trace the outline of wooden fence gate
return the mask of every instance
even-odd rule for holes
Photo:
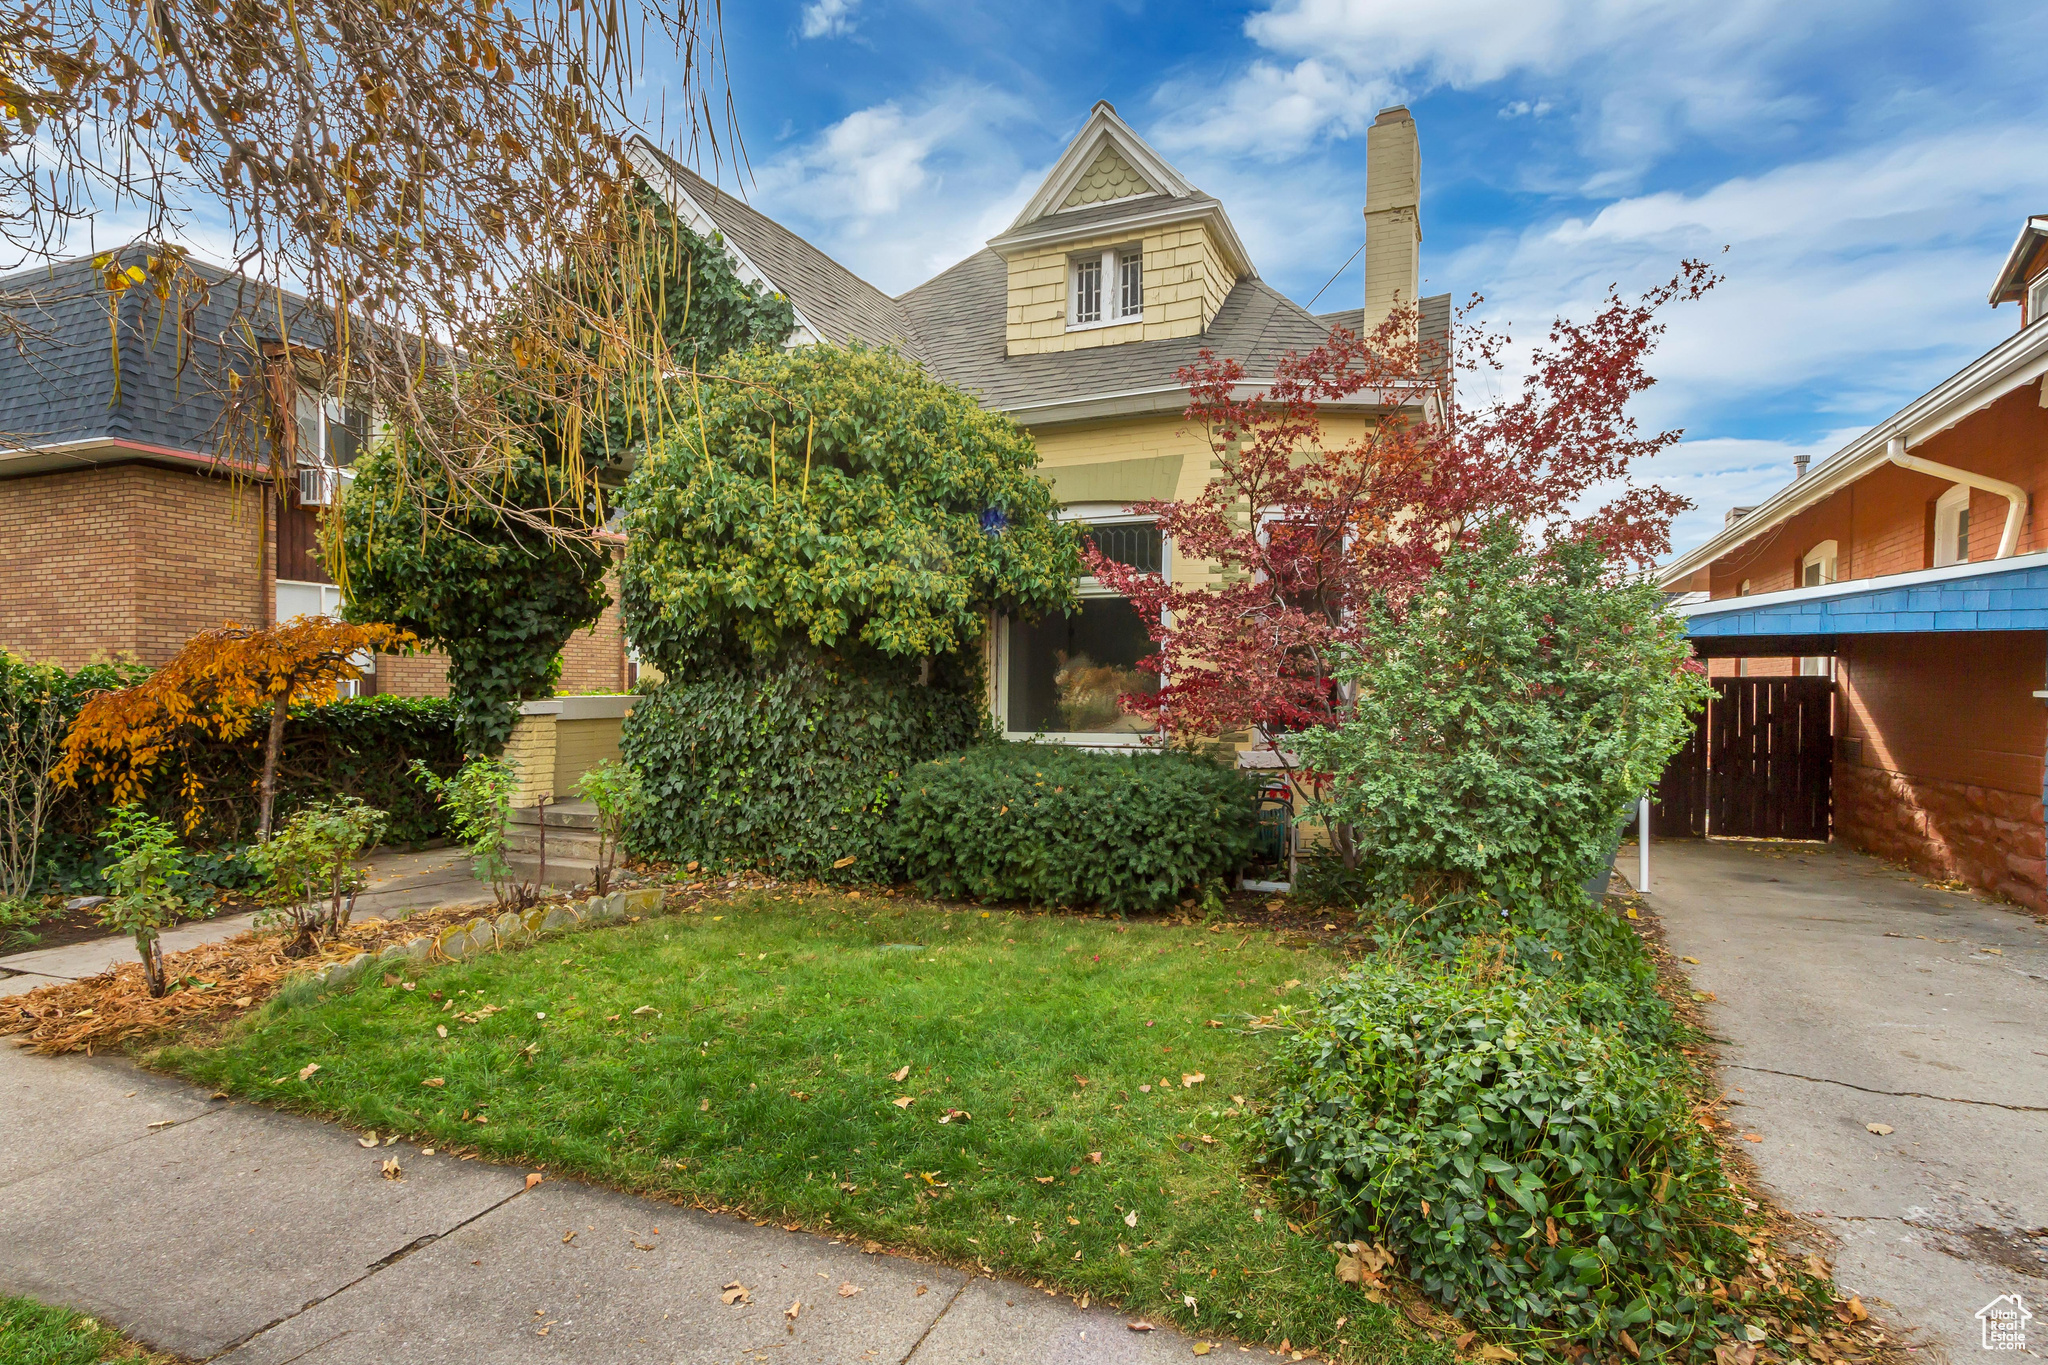
[[[1714,696],[1703,710],[1685,747],[1673,757],[1652,796],[1652,829],[1655,837],[1716,836],[1824,840],[1830,835],[1834,685],[1831,679],[1812,677],[1714,679]]]

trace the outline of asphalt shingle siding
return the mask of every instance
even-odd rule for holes
[[[85,440],[122,440],[201,455],[212,454],[218,442],[222,407],[215,387],[228,368],[247,373],[251,357],[236,333],[236,314],[247,313],[261,343],[274,340],[280,330],[273,317],[266,327],[257,286],[217,267],[194,265],[209,284],[209,298],[194,307],[182,328],[165,313],[146,284],[129,288],[115,302],[90,261],[73,261],[8,277],[0,287],[32,290],[39,298],[19,314],[28,334],[19,345],[0,342],[0,439],[12,447],[53,445]],[[287,296],[287,318],[302,344],[316,345],[324,330],[300,300]],[[119,345],[110,319],[117,306]]]

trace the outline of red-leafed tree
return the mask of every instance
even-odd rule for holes
[[[1527,528],[1538,545],[1564,537],[1598,537],[1618,571],[1648,568],[1669,546],[1670,519],[1690,504],[1664,489],[1628,482],[1632,466],[1677,441],[1679,431],[1641,433],[1626,405],[1654,382],[1645,363],[1663,329],[1659,308],[1698,297],[1718,280],[1702,262],[1685,261],[1671,280],[1630,301],[1613,291],[1590,322],[1557,321],[1531,356],[1519,389],[1480,404],[1460,400],[1504,367],[1507,336],[1457,318],[1449,347],[1420,340],[1412,307],[1361,338],[1337,328],[1322,347],[1281,360],[1270,388],[1246,394],[1242,364],[1207,352],[1178,376],[1192,391],[1186,417],[1204,429],[1220,471],[1194,500],[1134,505],[1157,519],[1178,564],[1203,566],[1173,582],[1089,552],[1089,571],[1130,598],[1158,648],[1140,667],[1161,674],[1160,689],[1122,697],[1126,710],[1157,721],[1165,737],[1191,738],[1251,730],[1301,795],[1313,796],[1318,776],[1289,762],[1286,735],[1343,720],[1350,706],[1333,673],[1341,648],[1369,648],[1366,605],[1382,601],[1397,610],[1455,543],[1469,543],[1485,526],[1502,520]],[[1591,514],[1574,514],[1587,494],[1610,485],[1620,491]]]

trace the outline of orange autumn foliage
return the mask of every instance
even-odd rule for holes
[[[417,636],[389,625],[355,625],[313,615],[259,630],[230,623],[195,635],[170,662],[136,685],[94,696],[82,708],[65,741],[64,755],[51,775],[58,786],[109,783],[115,805],[141,798],[157,770],[197,740],[234,741],[248,734],[263,709],[270,708],[262,797],[262,827],[267,834],[278,748],[289,707],[296,701],[320,705],[335,700],[338,682],[362,676],[351,657],[367,651],[396,652],[417,644]],[[190,765],[183,765],[187,829],[195,828],[201,812],[199,780]]]

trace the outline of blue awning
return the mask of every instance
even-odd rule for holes
[[[1747,651],[1768,641],[1790,653],[1821,652],[1840,636],[1889,633],[2048,630],[2048,553],[2036,553],[1999,560],[1738,598],[1722,598],[1674,608],[1688,619],[1688,631],[1701,655]]]

